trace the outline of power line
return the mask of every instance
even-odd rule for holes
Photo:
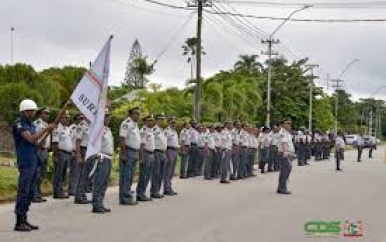
[[[286,2],[288,3],[280,2],[273,2],[265,1],[267,2],[244,1],[235,1],[227,0],[226,2],[229,4],[246,5],[250,6],[265,7],[271,7],[297,8],[306,4],[312,5],[314,7],[312,8],[327,9],[361,9],[382,8],[386,8],[386,2],[384,1],[357,2],[314,2],[304,3],[306,2]],[[220,0],[216,0],[214,1],[220,2]]]
[[[367,22],[386,22],[386,18],[362,19],[305,19],[291,18],[287,20],[289,21],[300,22],[309,22],[330,23],[348,23]],[[249,18],[259,19],[284,21],[287,18],[281,17],[258,16],[247,14],[241,14],[225,12],[213,12],[209,10],[204,10],[207,12],[213,14],[228,15],[244,17]]]
[[[188,17],[188,18],[180,27],[172,37],[168,43],[167,44],[165,48],[160,52],[156,58],[155,62],[157,62],[158,61],[160,57],[162,57],[174,42],[178,37],[181,33],[184,28],[189,24],[193,17],[196,12],[197,11],[193,11]]]
[[[237,38],[242,40],[251,47],[256,49],[256,45],[254,41],[250,39],[250,36],[243,35],[245,34],[240,32],[238,28],[233,26],[234,25],[226,25],[230,23],[228,23],[217,19],[216,16],[212,15],[208,15],[207,18],[216,23],[217,26],[221,26],[225,31],[227,33],[233,38]],[[233,29],[236,28],[236,30]]]
[[[287,21],[302,22],[306,22],[329,23],[348,23],[367,22],[371,23],[378,22],[386,22],[386,18],[373,18],[351,19],[307,19],[291,18]],[[242,14],[226,12],[215,12],[210,10],[204,9],[204,11],[211,14],[224,15],[238,16],[241,17],[259,19],[264,20],[283,21],[287,18],[279,17],[263,16],[259,16],[247,14]],[[174,9],[184,10],[188,10],[192,11],[193,10],[187,7],[186,7],[169,4],[153,0],[142,0],[153,4]]]

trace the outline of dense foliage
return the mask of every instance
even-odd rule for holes
[[[203,122],[222,122],[228,118],[237,119],[263,126],[265,117],[267,91],[267,70],[266,63],[259,62],[259,56],[242,55],[232,69],[220,71],[216,74],[204,80],[202,84],[201,95],[202,99],[200,105]],[[333,129],[334,124],[334,113],[335,95],[329,96],[320,88],[315,86],[312,78],[307,74],[306,59],[290,63],[282,57],[272,62],[272,120],[274,124],[285,117],[292,117],[295,127],[308,126],[309,96],[310,85],[314,85],[313,92],[313,120],[314,128],[325,130]],[[11,122],[17,114],[19,102],[27,97],[36,100],[39,105],[44,105],[58,110],[69,97],[73,89],[85,73],[85,68],[74,67],[52,68],[37,72],[31,66],[24,64],[17,64],[13,66],[0,66],[0,104],[1,116],[7,121]],[[160,84],[150,83],[147,89],[141,89],[131,103],[119,98],[131,92],[133,88],[123,85],[119,87],[110,87],[108,96],[110,100],[118,100],[112,104],[114,133],[116,133],[120,122],[126,117],[128,108],[135,106],[141,106],[144,114],[153,113],[153,114],[162,113],[179,116],[180,121],[190,118],[193,112],[194,83],[190,82],[184,89],[173,88],[163,89]],[[339,127],[350,132],[358,132],[367,122],[371,110],[373,110],[374,124],[379,105],[380,111],[385,104],[382,100],[366,99],[353,103],[351,95],[341,89],[337,94],[339,98],[339,110],[338,114]],[[144,59],[138,62],[138,70],[145,79],[151,79],[151,75],[155,69]],[[386,113],[382,111],[382,117],[386,118]],[[383,132],[386,133],[386,128],[383,124]]]

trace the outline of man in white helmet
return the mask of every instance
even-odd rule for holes
[[[38,143],[46,134],[51,132],[55,128],[55,124],[51,124],[37,133],[33,122],[37,110],[37,106],[35,102],[31,100],[23,100],[20,104],[20,114],[13,124],[12,126],[12,130],[17,158],[17,165],[19,172],[18,189],[15,209],[16,219],[15,231],[21,231],[25,232],[38,229],[38,227],[30,224],[27,219],[27,213],[34,197],[36,182],[38,175],[39,160],[38,153]]]

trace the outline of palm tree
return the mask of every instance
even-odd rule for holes
[[[258,55],[241,55],[239,56],[240,60],[235,63],[234,68],[235,70],[242,71],[247,71],[249,74],[260,73],[263,67],[261,63],[257,61]]]
[[[190,38],[186,39],[185,43],[181,47],[183,51],[182,55],[184,56],[188,56],[187,61],[191,66],[191,79],[189,80],[194,80],[194,72],[196,64],[196,60],[197,46],[198,41],[197,38],[193,37],[194,38]],[[205,55],[207,54],[203,51],[203,46],[202,49],[202,54]],[[189,83],[195,83],[191,81],[190,81]]]
[[[149,64],[147,57],[137,57],[133,62],[133,71],[137,73],[140,77],[140,85],[141,87],[145,87],[145,86],[149,81],[147,78],[147,76],[152,74],[155,71],[154,66],[154,62],[153,64]]]

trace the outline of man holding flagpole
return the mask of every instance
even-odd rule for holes
[[[93,204],[93,208],[92,212],[95,213],[102,214],[106,213],[111,212],[111,208],[106,208],[103,203],[106,191],[108,187],[108,184],[111,172],[112,164],[114,149],[114,141],[112,133],[110,127],[109,129],[110,114],[107,108],[105,112],[104,127],[103,136],[101,146],[100,156],[97,158],[97,162],[99,162],[95,171],[94,178],[94,184],[92,204]]]
[[[86,161],[90,159],[99,158],[101,150],[101,145],[105,127],[105,111],[107,95],[109,70],[110,63],[111,41],[113,37],[111,35],[107,42],[91,66],[79,83],[71,96],[71,100],[90,123],[89,141],[84,159]],[[91,177],[92,174],[83,173],[81,176],[86,176]],[[79,178],[83,181],[88,180],[84,177]],[[76,189],[84,189],[84,183],[82,186]],[[95,172],[95,166],[91,173]]]

